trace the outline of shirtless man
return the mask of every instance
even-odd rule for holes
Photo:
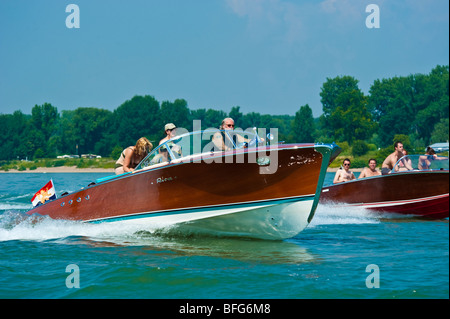
[[[365,167],[359,176],[359,179],[367,177],[376,176],[381,175],[381,172],[376,169],[377,161],[374,159],[369,159],[368,166],[370,167]]]
[[[344,158],[343,164],[344,170],[340,169],[337,171],[333,181],[334,184],[339,183],[349,181],[357,178],[355,176],[349,169],[350,167],[350,161],[347,157],[345,160]]]
[[[387,156],[383,163],[382,164],[382,175],[387,175],[394,167],[394,166],[399,159],[404,156],[403,149],[403,144],[400,142],[395,142],[394,147],[394,152]]]

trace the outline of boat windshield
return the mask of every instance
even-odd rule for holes
[[[406,155],[399,159],[391,172],[417,171],[426,170],[449,170],[449,161],[448,157],[445,157],[433,155]]]
[[[215,152],[220,152],[237,149],[252,147],[256,147],[261,144],[262,139],[258,135],[256,130],[248,130],[244,131],[232,130],[227,130],[209,129],[211,130],[197,131],[179,135],[163,143],[156,148],[146,157],[142,161],[136,168],[136,170],[155,165],[167,163],[180,158],[188,158],[200,154]]]

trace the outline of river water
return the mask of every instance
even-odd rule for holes
[[[163,299],[338,299],[397,299],[422,298],[449,299],[449,219],[433,221],[375,215],[362,209],[345,209],[320,205],[311,224],[294,238],[281,241],[271,241],[176,234],[123,228],[106,224],[86,224],[79,222],[55,220],[44,217],[29,216],[24,213],[31,208],[30,200],[34,193],[52,178],[58,195],[64,191],[74,191],[96,179],[108,175],[104,173],[1,173],[0,178],[0,298],[140,298]],[[328,172],[325,184],[331,182],[334,174]]]

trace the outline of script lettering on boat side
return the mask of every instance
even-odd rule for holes
[[[176,175],[175,177],[161,177],[157,178],[156,182],[157,184],[166,182],[170,181],[174,181],[172,180],[176,179]]]

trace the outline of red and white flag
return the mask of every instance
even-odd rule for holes
[[[36,193],[31,200],[32,203],[34,207],[35,207],[41,204],[44,204],[46,201],[56,199],[56,195],[54,186],[52,180],[50,180],[47,184]]]

